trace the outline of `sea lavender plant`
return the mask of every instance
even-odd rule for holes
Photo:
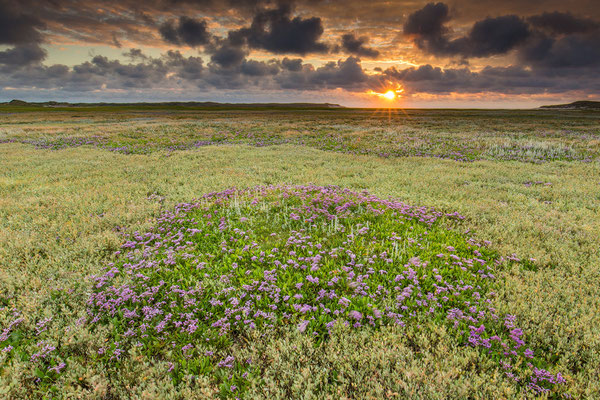
[[[251,365],[236,360],[226,352],[233,342],[255,330],[268,335],[290,328],[313,336],[320,342],[327,340],[335,323],[358,329],[378,329],[385,325],[405,326],[429,319],[450,326],[465,346],[475,347],[496,360],[517,387],[540,394],[560,392],[564,379],[558,374],[553,374],[526,344],[524,332],[517,327],[514,316],[500,317],[492,306],[497,268],[506,262],[519,262],[516,258],[505,260],[485,245],[478,243],[455,228],[461,215],[408,205],[395,199],[382,199],[365,192],[355,192],[331,186],[268,186],[211,193],[194,202],[180,205],[158,218],[155,229],[145,233],[134,233],[124,245],[118,262],[108,264],[103,274],[95,277],[94,291],[87,302],[91,326],[110,323],[112,335],[98,354],[109,362],[117,362],[135,345],[149,357],[160,353],[172,363],[168,371],[176,381],[184,375],[214,374],[223,382],[224,388],[236,387],[236,393],[243,392]]]

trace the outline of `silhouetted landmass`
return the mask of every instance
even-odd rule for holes
[[[130,107],[153,108],[189,108],[226,109],[246,109],[263,108],[318,109],[345,108],[339,104],[325,103],[229,103],[207,102],[164,102],[150,103],[146,102],[128,103],[74,103],[50,101],[46,102],[28,102],[16,99],[6,103],[0,103],[0,106],[35,107],[61,108],[110,107]]]
[[[27,106],[30,104],[26,102],[21,100],[14,99],[8,103],[8,105],[15,106]]]
[[[575,102],[567,104],[551,105],[547,105],[539,107],[545,109],[562,109],[585,110],[600,110],[600,101],[576,101]]]

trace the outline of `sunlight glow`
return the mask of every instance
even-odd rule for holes
[[[392,100],[396,98],[396,93],[394,91],[390,90],[389,90],[383,94],[383,98],[384,97],[389,100]]]
[[[402,96],[400,95],[404,92],[403,88],[399,85],[397,85],[396,89],[391,89],[385,90],[381,92],[376,92],[372,90],[368,91],[367,94],[377,96],[387,100],[390,101],[396,100],[398,98]]]

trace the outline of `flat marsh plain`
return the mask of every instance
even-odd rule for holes
[[[182,398],[372,398],[598,398],[600,390],[600,114],[596,112],[539,110],[522,111],[498,110],[202,109],[141,106],[44,109],[0,106],[0,397],[12,399],[45,398],[125,399]],[[331,247],[306,272],[301,264],[309,258],[287,247],[297,231],[312,237],[309,246],[334,243],[351,257],[340,264]],[[192,203],[210,192],[270,186],[205,198],[200,209],[219,217],[219,226],[204,223],[208,215],[198,212],[193,222],[168,219],[179,203]],[[182,236],[148,254],[148,233],[168,222]],[[378,242],[354,238],[381,232],[405,245],[381,256]],[[228,242],[248,222],[261,242],[242,248],[243,237]],[[434,223],[416,211],[379,200],[391,198],[412,206],[440,211]],[[364,272],[353,260],[365,256],[377,266],[389,258],[389,271]],[[469,272],[474,259],[489,267],[494,281]],[[243,255],[266,250],[274,254],[263,266]],[[156,270],[146,267],[136,279],[128,268],[139,261],[162,266]],[[267,304],[251,287],[253,281],[270,285],[263,296],[275,302]],[[457,298],[442,300],[439,285],[451,287]],[[260,193],[260,209],[253,209],[248,193]],[[353,203],[347,207],[327,209],[329,200]],[[128,298],[116,297],[112,288],[128,288]],[[386,217],[397,212],[407,216],[403,223]],[[184,228],[200,222],[202,234]],[[331,304],[322,299],[329,288],[333,291]],[[474,306],[480,317],[465,317]],[[235,308],[245,295],[246,309]],[[472,243],[485,243],[481,254]],[[380,288],[363,284],[371,278]],[[277,234],[288,239],[279,247]],[[412,280],[404,285],[403,272]]]

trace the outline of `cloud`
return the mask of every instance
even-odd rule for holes
[[[121,54],[132,61],[139,60],[145,60],[149,57],[145,55],[141,49],[137,48],[131,48]]]
[[[324,53],[328,51],[328,45],[319,42],[324,30],[321,19],[317,17],[305,18],[297,17],[291,18],[291,6],[282,3],[278,8],[260,11],[254,16],[250,27],[241,29],[232,33],[233,36],[245,41],[250,48],[266,50],[276,54],[297,54],[304,55],[308,53]]]
[[[474,23],[468,33],[462,37],[452,38],[452,31],[445,25],[449,20],[448,7],[442,3],[430,3],[408,16],[403,33],[412,37],[416,46],[427,53],[439,56],[456,56],[466,59],[474,57],[486,57],[505,54],[515,49],[519,63],[537,69],[586,68],[600,65],[600,23],[588,18],[577,17],[569,13],[555,12],[546,12],[525,18],[514,15],[506,15],[493,18],[489,17]]]
[[[42,42],[42,36],[40,32],[45,26],[44,22],[35,17],[22,12],[15,7],[8,1],[0,1],[0,44],[5,44],[12,45],[38,43]]]
[[[362,36],[357,38],[354,34],[349,33],[342,36],[342,42],[341,47],[349,53],[359,56],[369,58],[377,58],[380,52],[372,48],[366,47],[365,44],[368,43],[368,37]]]
[[[523,19],[516,15],[507,15],[493,18],[489,17],[479,21],[475,22],[467,35],[454,39],[450,39],[450,29],[444,25],[450,20],[448,6],[443,3],[429,3],[425,7],[410,14],[404,26],[404,34],[412,36],[417,47],[429,53],[442,56],[483,57],[500,54],[504,54],[526,41],[531,33],[528,25]]]
[[[193,56],[185,57],[178,51],[169,50],[163,57],[164,64],[167,70],[175,76],[184,80],[196,82],[204,77],[204,72],[205,70],[203,58]],[[155,63],[155,65],[162,67],[161,63]]]
[[[77,41],[81,43],[132,46],[159,46],[165,42],[158,30],[165,21],[172,21],[172,26],[176,31],[179,15],[198,19],[200,15],[212,24],[219,25],[221,29],[239,29],[243,21],[251,21],[258,13],[284,6],[294,11],[300,20],[309,20],[317,16],[323,26],[338,32],[358,22],[358,28],[373,40],[374,33],[386,42],[392,40],[390,32],[405,21],[405,12],[420,3],[413,0],[372,0],[366,8],[363,1],[353,0],[340,1],[308,0],[149,0],[145,1],[121,0],[53,0],[49,1],[29,0],[0,0],[0,17],[5,17],[0,24],[0,29],[8,29],[21,19],[16,25],[20,29],[29,30],[32,36],[51,35],[54,42]],[[600,10],[592,0],[573,0],[568,3],[558,0],[520,1],[511,0],[503,2],[488,0],[469,1],[463,0],[452,0],[454,19],[462,26],[472,23],[488,15],[496,16],[506,14],[524,16],[535,14],[539,10],[569,10],[596,20],[600,19]],[[377,46],[378,50],[388,52],[387,46]]]
[[[319,90],[340,88],[352,91],[363,91],[369,87],[371,79],[361,66],[359,58],[353,57],[329,63],[316,69],[311,64],[303,64],[301,59],[290,59],[263,61],[243,59],[239,64],[224,68],[215,63],[210,63],[207,68],[200,57],[185,57],[178,51],[169,51],[159,57],[141,56],[137,51],[129,52],[136,55],[136,60],[126,63],[103,56],[95,56],[89,61],[70,67],[62,65],[45,66],[37,65],[13,71],[0,77],[0,85],[7,85],[8,82],[19,87],[31,87],[76,92],[101,92],[107,90],[147,90],[160,89],[171,90],[175,88],[192,91],[196,88],[219,89],[244,89],[255,88],[263,90]]]
[[[360,63],[360,59],[356,57],[351,56],[344,60],[339,60],[336,62],[329,62],[308,75],[308,80],[311,84],[320,85],[331,88],[343,88],[347,89],[360,88],[365,88],[364,83],[369,82],[369,77],[362,68]]]
[[[450,19],[448,6],[445,4],[440,2],[438,3],[429,3],[422,8],[409,15],[403,27],[403,30],[406,35],[414,35],[425,38],[431,39],[439,37],[446,33],[448,29],[443,25]]]
[[[538,35],[525,46],[521,48],[518,53],[519,61],[537,68],[552,68],[556,69],[565,68],[575,68],[600,67],[600,32],[591,32],[587,34],[576,34],[568,35],[558,38],[545,35]]]
[[[217,44],[206,49],[211,55],[211,61],[220,67],[229,68],[238,66],[242,64],[248,54],[248,51],[230,40],[221,40]]]
[[[547,12],[532,16],[527,19],[536,30],[528,42],[520,48],[517,54],[520,61],[537,69],[580,69],[600,67],[600,23],[589,18],[578,17],[569,13],[553,12]]]
[[[267,6],[277,5],[286,3],[289,4],[298,2],[297,0],[291,1],[293,0],[158,0],[160,1],[150,2],[150,4],[154,3],[158,8],[164,8],[182,6],[190,6],[203,11],[208,11],[231,10],[231,9],[248,11],[252,12],[264,7]],[[309,0],[313,2],[317,2],[320,0]]]
[[[576,74],[568,75],[570,79],[560,79],[551,71],[534,71],[521,66],[494,67],[488,66],[477,73],[466,68],[448,68],[444,69],[427,64],[417,67],[412,67],[404,69],[389,68],[382,73],[388,80],[401,82],[408,94],[422,93],[437,94],[460,93],[489,93],[524,94],[559,93],[572,90],[600,90],[600,79],[592,69],[580,71]]]
[[[283,71],[275,78],[278,87],[285,89],[310,90],[345,89],[351,91],[362,91],[367,89],[372,81],[371,77],[363,70],[359,58],[351,56],[346,59],[335,62],[330,62],[318,68],[314,68],[311,64],[303,64],[302,68],[292,71],[289,70]]]
[[[1,71],[4,73],[11,69],[19,68],[33,64],[39,64],[46,58],[47,52],[39,46],[43,39],[40,30],[45,28],[45,24],[39,19],[21,12],[12,2],[8,1],[0,0],[0,45],[12,45],[13,47],[0,52],[0,59]]]
[[[600,92],[600,54],[599,11],[575,0],[568,4],[577,15],[565,12],[538,12],[529,2],[452,2],[453,8],[441,2],[429,3],[405,17],[404,13],[414,2],[410,0],[373,0],[368,10],[356,0],[341,2],[310,0],[149,0],[144,2],[125,0],[55,0],[42,2],[31,0],[0,0],[0,45],[10,46],[0,48],[0,87],[42,88],[73,93],[124,93],[152,93],[156,90],[174,93],[206,93],[210,90],[244,90],[250,93],[281,91],[320,91],[338,89],[358,93],[377,88],[383,82],[401,83],[408,93],[538,93],[580,90],[593,94]],[[133,46],[116,59],[100,56],[72,65],[45,65],[44,36],[54,44],[77,40],[79,44],[101,44]],[[428,65],[406,68],[362,68],[361,59],[377,57],[377,50],[417,62],[427,58]],[[201,48],[201,52],[190,57],[174,49],[156,57],[145,46],[163,47],[165,42],[175,45]],[[332,62],[322,60],[313,65],[297,57],[309,55],[312,60],[317,55],[343,50],[348,57]],[[567,9],[557,0],[545,0],[544,4],[559,5],[542,9]],[[337,45],[328,41],[327,33],[334,35],[343,32]],[[399,23],[404,35],[392,40]],[[497,57],[488,63],[485,58],[511,53],[511,57]],[[415,44],[415,50],[404,50],[409,40]],[[454,68],[440,68],[436,64],[452,64]],[[349,27],[360,32],[361,36],[348,32]],[[253,53],[260,53],[260,58],[252,59]],[[480,59],[468,64],[470,58]]]
[[[165,41],[177,45],[185,45],[195,47],[209,43],[211,36],[207,29],[207,25],[206,21],[193,19],[188,17],[183,16],[179,18],[177,25],[174,21],[166,22],[160,26],[159,30],[160,34]]]
[[[136,59],[130,62],[124,62],[97,55],[90,60],[74,66],[33,64],[17,69],[9,69],[0,75],[0,86],[51,90],[56,93],[88,93],[92,96],[102,96],[109,92],[154,95],[158,93],[185,93],[189,96],[216,91],[230,90],[259,91],[264,93],[283,91],[295,93],[341,89],[353,93],[363,93],[370,89],[380,88],[382,84],[402,84],[408,97],[417,94],[480,93],[528,94],[557,93],[574,90],[598,92],[600,88],[600,78],[595,67],[556,70],[552,69],[533,69],[521,66],[495,67],[488,66],[479,71],[472,71],[468,67],[454,68],[441,68],[427,64],[418,67],[400,68],[394,67],[383,70],[367,72],[362,66],[359,58],[353,56],[323,65],[317,68],[298,59],[288,59],[263,61],[243,59],[239,64],[225,68],[211,62],[206,66],[201,57],[186,57],[178,51],[168,51],[159,57],[141,56],[136,51]]]
[[[457,54],[466,57],[484,57],[499,54],[503,54],[513,49],[527,40],[531,33],[527,23],[521,18],[515,15],[506,15],[494,18],[489,18],[476,22],[467,36],[451,41],[447,45],[447,51],[453,54]]]
[[[551,34],[558,35],[563,34],[588,33],[598,29],[600,25],[598,22],[588,18],[581,18],[569,13],[556,12],[544,12],[543,14],[532,16],[527,19],[531,25],[542,30],[544,30]]]
[[[260,61],[250,60],[246,60],[241,64],[240,72],[245,75],[252,76],[260,76],[275,75],[279,73],[280,67],[275,63],[268,63]]]
[[[281,61],[282,68],[288,71],[299,72],[302,68],[302,59],[296,58],[298,59],[290,59],[286,57]]]
[[[45,59],[47,55],[47,52],[36,44],[17,45],[15,47],[4,51],[0,51],[0,64],[14,68],[18,68],[27,65],[39,63]]]
[[[110,60],[104,56],[96,56],[92,58],[91,63],[86,64],[84,68],[78,69],[74,69],[78,72],[87,72],[98,76],[105,77],[105,83],[106,87],[115,89],[152,87],[154,83],[162,81],[168,70],[161,60],[152,60],[148,63],[142,62],[135,64],[124,64],[117,60]]]

